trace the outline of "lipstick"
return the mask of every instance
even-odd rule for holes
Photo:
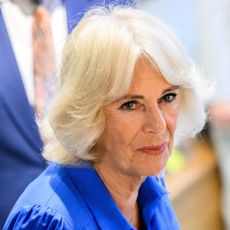
[[[146,146],[142,147],[139,149],[137,150],[139,151],[147,154],[158,155],[162,154],[165,150],[167,146],[167,142],[165,142],[159,145],[153,146]]]

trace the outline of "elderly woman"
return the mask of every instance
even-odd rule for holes
[[[161,172],[165,167],[173,147],[174,139],[178,142],[181,138],[194,135],[203,127],[206,118],[201,93],[202,89],[201,81],[193,64],[186,55],[177,39],[167,27],[159,21],[147,14],[139,10],[130,8],[113,7],[92,9],[86,14],[67,40],[63,56],[59,89],[47,116],[52,132],[45,132],[49,139],[43,155],[51,164],[33,183],[29,185],[14,207],[5,225],[5,229],[123,229],[136,229],[169,230],[180,229],[171,205]]]

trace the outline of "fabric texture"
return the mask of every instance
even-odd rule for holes
[[[16,204],[9,217],[4,228],[5,230],[14,229],[98,229],[115,230],[120,229],[124,230],[129,229],[136,229],[130,225],[118,208],[96,171],[89,164],[81,167],[65,167],[57,165],[50,165],[36,180],[29,185]],[[163,185],[164,183],[162,178],[152,177],[147,177],[141,186],[138,198],[138,202],[143,220],[146,229],[151,230],[178,230],[180,228],[168,197],[168,193],[166,189]]]

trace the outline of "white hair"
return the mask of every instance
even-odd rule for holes
[[[151,61],[154,66],[159,69],[166,80],[173,85],[179,85],[182,93],[182,104],[175,135],[175,139],[178,143],[182,138],[193,136],[203,128],[206,117],[204,106],[204,94],[205,90],[200,76],[196,68],[183,49],[179,41],[166,25],[155,18],[140,10],[129,8],[123,8],[118,6],[105,8],[101,7],[88,11],[77,26],[69,36],[64,49],[60,77],[60,85],[59,90],[47,116],[49,124],[52,128],[52,132],[48,132],[47,126],[45,126],[45,137],[48,141],[43,155],[47,160],[57,162],[63,164],[75,164],[81,160],[92,161],[96,161],[98,156],[95,154],[94,147],[104,128],[104,117],[102,109],[105,104],[117,99],[126,93],[131,83],[135,66],[139,58],[146,58]]]

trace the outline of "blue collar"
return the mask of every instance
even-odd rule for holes
[[[87,166],[88,167],[76,168],[66,168],[67,172],[72,179],[76,187],[81,194],[87,204],[97,223],[101,229],[109,229],[113,230],[117,229],[117,225],[121,229],[134,229],[128,222],[118,208],[101,179],[94,168]],[[154,211],[161,199],[164,195],[168,194],[165,188],[161,186],[157,178],[151,177],[147,177],[141,186],[139,192],[138,201],[145,225],[149,226],[152,219],[154,215]]]
[[[161,198],[168,194],[168,192],[164,186],[163,178],[155,177],[147,177],[145,181],[142,184],[140,188],[138,198],[138,202],[143,218],[144,222],[146,226],[151,226],[151,222],[155,213],[156,209],[160,204],[161,200]]]

